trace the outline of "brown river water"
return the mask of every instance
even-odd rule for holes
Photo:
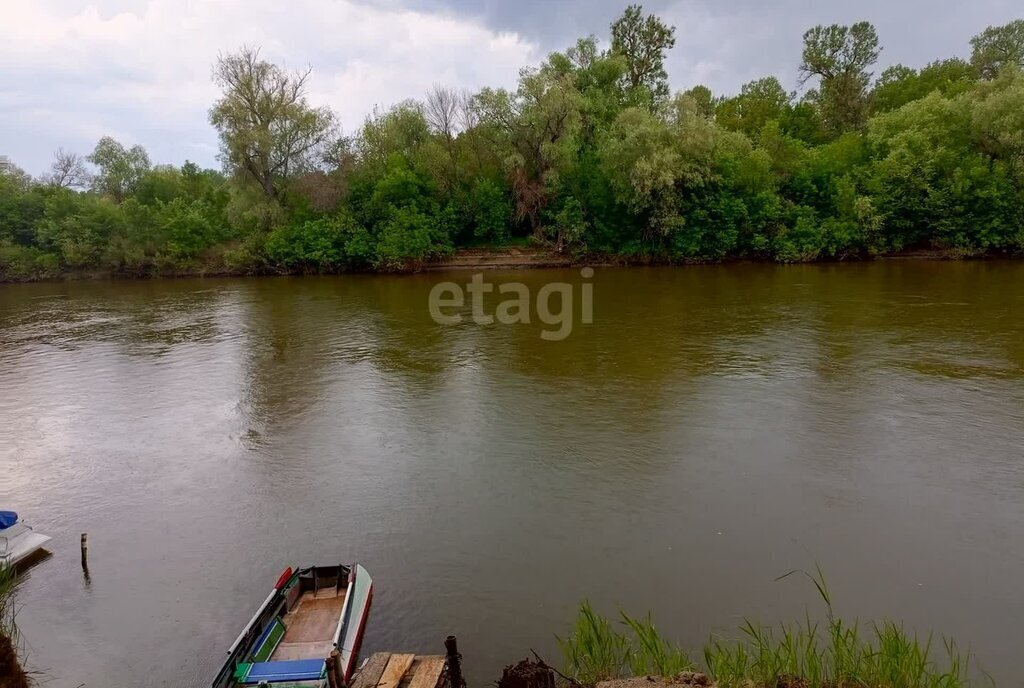
[[[585,282],[593,289],[593,323],[577,322],[562,342],[543,339],[544,323],[475,325],[466,300],[460,325],[432,321],[427,296],[439,280],[468,281],[472,273],[0,285],[0,503],[53,537],[51,557],[30,569],[17,600],[28,661],[50,688],[208,685],[227,648],[287,564],[361,561],[375,578],[376,593],[364,648],[440,653],[445,634],[458,634],[471,687],[488,685],[532,649],[560,663],[554,636],[565,631],[584,597],[603,613],[651,614],[664,634],[699,653],[709,633],[733,634],[746,617],[768,622],[823,615],[813,586],[785,572],[822,567],[839,613],[862,619],[897,619],[922,633],[952,634],[1002,686],[1024,683],[1024,263],[892,261],[867,264],[795,266],[743,265],[649,269],[598,269],[590,280],[574,269],[484,273],[488,283],[524,282],[533,298],[545,283],[565,280],[579,300]],[[79,566],[79,536],[89,533],[89,580]]]

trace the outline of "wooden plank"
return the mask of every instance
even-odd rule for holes
[[[344,603],[344,596],[321,598],[315,597],[308,593],[301,600],[298,606],[284,618],[287,631],[281,643],[331,642],[340,618]]]
[[[418,658],[418,665],[410,683],[408,688],[437,688],[442,673],[445,667],[445,656],[422,656]]]
[[[413,662],[415,655],[411,654],[393,654],[390,659],[386,667],[377,684],[378,688],[398,688],[404,676],[409,669]]]
[[[390,661],[391,653],[379,652],[372,655],[363,668],[358,671],[353,678],[350,688],[375,688],[378,684],[385,669]]]
[[[302,659],[313,659],[326,658],[330,653],[333,648],[333,644],[329,641],[322,641],[320,642],[285,643],[279,644],[271,657],[271,661],[280,661]]]

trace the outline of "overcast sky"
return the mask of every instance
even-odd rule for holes
[[[359,126],[371,108],[422,95],[434,83],[470,88],[513,85],[519,69],[591,32],[605,41],[609,24],[626,4],[615,0],[389,0],[380,4],[347,0],[0,0],[0,153],[36,175],[46,169],[57,146],[87,154],[103,134],[147,148],[154,163],[182,163],[185,159],[216,167],[217,140],[206,114],[217,93],[210,80],[211,65],[219,52],[257,43],[267,58],[295,67],[313,66],[311,101],[333,107],[347,132]],[[773,73],[794,90],[803,30],[814,24],[868,20],[876,25],[884,49],[877,71],[896,62],[917,67],[937,58],[969,55],[969,38],[991,24],[1003,24],[1024,14],[1019,0],[866,0],[855,2],[794,0],[664,0],[644,4],[677,28],[677,44],[668,59],[668,71],[675,90],[704,82],[717,94],[734,92],[746,81]]]

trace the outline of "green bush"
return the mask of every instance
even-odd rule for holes
[[[270,233],[266,240],[265,249],[268,260],[273,264],[292,270],[326,272],[335,271],[368,263],[367,232],[348,214],[341,214],[277,228]]]
[[[430,259],[446,255],[451,249],[445,229],[436,219],[412,209],[394,209],[380,231],[374,263],[376,267],[384,269],[400,269],[419,264]]]
[[[208,205],[202,201],[189,201],[183,198],[176,198],[168,203],[159,204],[158,217],[157,221],[166,242],[165,251],[173,259],[177,261],[192,259],[200,255],[203,251],[219,242],[223,237],[222,226]]]
[[[512,217],[512,204],[507,192],[504,188],[492,180],[488,179],[480,179],[474,184],[471,200],[473,232],[475,239],[500,244],[508,240],[510,224]]]
[[[18,281],[50,278],[58,275],[60,268],[60,258],[55,254],[45,252],[36,247],[23,246],[0,240],[0,282],[7,281]]]

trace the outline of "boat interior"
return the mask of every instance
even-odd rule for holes
[[[286,594],[284,615],[280,617],[285,632],[270,657],[271,661],[283,660],[324,658],[328,656],[333,648],[333,644],[344,604],[348,580],[347,571],[331,571],[322,567],[312,569],[309,576],[300,576],[297,583]]]
[[[266,683],[311,681],[316,685],[324,669],[324,660],[331,653],[339,634],[348,586],[350,568],[340,566],[319,566],[303,570],[281,589],[282,599],[273,609],[243,662],[238,667],[235,678],[238,683],[248,685]]]

